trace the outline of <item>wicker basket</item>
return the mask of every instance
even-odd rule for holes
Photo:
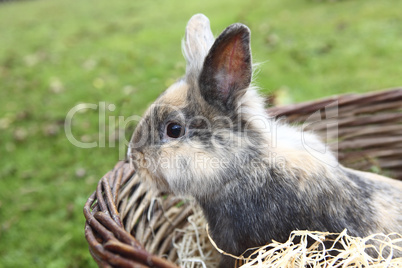
[[[173,196],[163,195],[155,190],[150,190],[135,173],[127,162],[117,162],[113,170],[109,172],[100,180],[97,188],[85,204],[84,213],[86,218],[85,235],[88,242],[91,255],[100,267],[179,267],[175,263],[178,257],[172,242],[181,240],[180,232],[173,232],[178,228],[182,228],[189,224],[187,219],[193,212],[192,207]],[[402,179],[402,88],[373,93],[363,94],[350,94],[327,98],[322,100],[281,107],[269,108],[269,113],[276,117],[282,117],[290,123],[301,124],[305,130],[313,130],[319,135],[323,137],[338,154],[340,162],[349,167],[364,170],[379,172],[398,179]]]

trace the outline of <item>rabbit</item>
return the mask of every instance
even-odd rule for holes
[[[130,142],[128,155],[132,164],[138,173],[150,178],[152,183],[159,189],[180,196],[193,197],[202,209],[208,224],[211,237],[219,248],[230,254],[241,255],[248,249],[268,244],[273,240],[285,242],[293,230],[325,231],[339,233],[346,228],[349,235],[363,237],[375,233],[402,233],[402,182],[374,174],[349,169],[341,165],[336,158],[313,133],[306,133],[275,119],[266,112],[264,100],[252,82],[253,68],[250,45],[250,29],[241,23],[231,24],[215,39],[211,31],[208,17],[197,13],[189,20],[182,45],[186,63],[186,75],[164,91],[148,109],[136,128]],[[235,267],[235,259],[222,255],[219,267]],[[315,150],[305,150],[306,143]],[[394,252],[394,256],[402,256],[401,252]]]

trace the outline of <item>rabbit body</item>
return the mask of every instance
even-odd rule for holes
[[[194,197],[202,208],[208,223],[211,236],[219,248],[234,255],[242,255],[246,249],[264,245],[274,240],[285,242],[293,230],[310,230],[340,232],[347,228],[349,235],[362,237],[374,233],[402,232],[402,182],[372,174],[348,169],[339,164],[333,155],[317,137],[310,133],[305,133],[272,118],[266,113],[263,100],[251,84],[252,70],[249,29],[241,24],[232,24],[215,40],[209,27],[209,20],[204,16],[199,14],[192,17],[187,26],[183,49],[187,62],[186,75],[163,93],[147,111],[135,131],[130,144],[129,156],[137,171],[146,174],[160,190],[172,192],[177,195]],[[234,260],[224,256],[219,267],[234,267]],[[314,150],[306,150],[307,145]],[[399,251],[394,256],[402,255]]]

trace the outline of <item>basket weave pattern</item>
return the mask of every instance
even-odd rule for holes
[[[97,189],[90,197],[84,206],[84,214],[86,218],[85,235],[88,242],[91,255],[100,267],[147,267],[176,268],[177,253],[172,241],[180,241],[180,232],[173,232],[177,228],[182,228],[188,224],[187,217],[193,214],[192,207],[175,197],[161,193],[148,187],[134,171],[127,162],[121,161],[99,181]],[[364,170],[379,171],[384,174],[402,180],[402,89],[391,90],[365,94],[351,94],[328,98],[322,100],[287,106],[267,109],[271,115],[302,126],[304,130],[312,130],[319,135],[337,152],[340,162],[349,167]]]

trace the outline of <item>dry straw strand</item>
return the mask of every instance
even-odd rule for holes
[[[178,263],[182,268],[205,267],[209,268],[213,267],[217,267],[219,258],[218,253],[208,238],[207,232],[205,228],[206,222],[201,210],[193,204],[191,204],[194,212],[188,219],[189,224],[182,229],[175,229],[176,232],[182,233],[182,237],[180,241],[176,242],[174,240],[174,246],[177,250],[179,258]]]
[[[402,258],[396,258],[392,259],[393,250],[402,250],[402,235],[394,233],[388,235],[380,234],[376,234],[363,238],[349,236],[346,229],[339,234],[326,232],[298,231],[294,231],[290,236],[288,241],[281,243],[275,241],[254,251],[249,257],[235,256],[229,254],[218,248],[212,238],[208,235],[212,245],[221,253],[245,261],[241,268],[261,267],[281,267],[285,268],[308,267],[314,268],[317,267],[356,267],[360,268],[367,267],[402,267]],[[373,248],[378,253],[378,257],[372,257],[366,251]],[[331,246],[327,248],[325,242],[331,242]],[[384,250],[387,248],[391,251],[389,253]],[[377,247],[373,247],[372,243],[376,243]]]

